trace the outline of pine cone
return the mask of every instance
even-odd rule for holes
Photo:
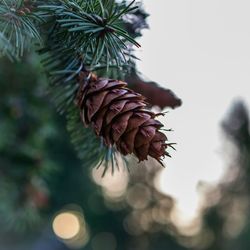
[[[103,78],[98,78],[93,74],[87,74],[81,71],[79,78],[80,87],[77,96],[77,104],[79,107],[82,120],[86,127],[91,124],[97,135],[103,137],[105,144],[108,146],[116,145],[117,150],[121,152],[124,155],[134,153],[140,161],[146,160],[148,155],[154,158],[162,164],[162,159],[165,155],[169,156],[165,149],[172,144],[166,143],[167,137],[163,133],[158,130],[164,125],[154,118],[159,115],[144,109],[146,105],[143,96],[127,88],[126,89],[127,83],[121,81]]]

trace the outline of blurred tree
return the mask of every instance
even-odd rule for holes
[[[228,156],[230,159],[230,164],[221,184],[217,187],[213,188],[207,195],[207,203],[203,213],[203,226],[201,232],[198,236],[197,245],[194,249],[221,250],[232,250],[236,249],[241,250],[246,250],[250,248],[250,242],[249,238],[250,228],[250,146],[249,115],[247,108],[242,101],[239,101],[234,104],[228,117],[223,121],[222,125],[227,141]]]

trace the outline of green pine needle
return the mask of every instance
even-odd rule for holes
[[[6,56],[12,60],[19,60],[23,56],[25,49],[29,49],[33,41],[41,44],[42,40],[36,24],[42,21],[38,14],[31,12],[28,6],[25,6],[24,1],[4,0],[0,2],[0,56]]]

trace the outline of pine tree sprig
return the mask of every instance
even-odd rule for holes
[[[118,161],[116,156],[118,151],[125,155],[135,153],[139,160],[144,160],[149,155],[155,158],[161,163],[163,155],[168,155],[164,151],[169,144],[165,143],[165,135],[158,130],[159,124],[153,120],[154,114],[142,109],[145,103],[139,98],[135,104],[131,99],[126,108],[129,109],[133,106],[139,117],[141,111],[150,120],[149,125],[151,130],[147,132],[147,128],[139,133],[150,134],[151,137],[155,131],[154,140],[150,145],[149,141],[144,148],[140,145],[139,134],[136,141],[135,150],[127,149],[123,141],[115,143],[102,142],[102,138],[108,140],[110,131],[105,130],[103,136],[95,136],[90,129],[83,128],[82,123],[83,117],[79,116],[83,114],[84,108],[75,105],[76,96],[81,86],[79,79],[80,74],[84,72],[102,72],[106,70],[111,85],[116,84],[119,91],[125,91],[125,89],[119,90],[119,82],[111,79],[112,74],[123,74],[125,68],[134,66],[133,46],[141,47],[134,39],[137,33],[130,36],[127,27],[126,17],[140,10],[133,0],[128,4],[124,1],[120,2],[113,0],[54,0],[42,1],[38,0],[30,1],[18,0],[17,2],[12,0],[4,0],[0,8],[5,16],[0,18],[0,51],[11,58],[19,58],[23,55],[25,48],[30,47],[33,40],[43,40],[43,47],[38,50],[41,55],[41,61],[50,80],[50,91],[60,113],[66,113],[68,121],[68,128],[80,157],[89,165],[95,165],[99,162],[104,168],[104,175],[110,165],[113,172]],[[118,129],[112,127],[112,130],[117,137]],[[120,76],[113,77],[119,80]],[[133,92],[132,96],[137,95]]]
[[[36,42],[40,44],[42,43],[42,39],[39,31],[37,27],[36,23],[41,23],[42,19],[39,15],[32,10],[32,5],[27,6],[24,0],[20,0],[16,1],[10,0],[5,0],[0,3],[0,56],[7,56],[11,60],[19,60],[23,55],[25,50],[31,48],[31,42]]]
[[[119,10],[119,5],[113,1],[90,1],[84,4],[83,4],[78,1],[65,1],[61,0],[53,4],[39,5],[38,9],[43,11],[46,17],[51,16],[51,19],[55,19],[55,28],[50,36],[50,40],[54,40],[54,45],[58,40],[65,41],[65,49],[71,48],[81,54],[83,58],[85,66],[89,68],[89,70],[95,70],[95,67],[102,65],[116,64],[119,66],[126,64],[129,59],[128,55],[132,44],[138,47],[140,46],[120,25],[122,16],[138,8],[136,7],[138,6],[130,7],[134,2],[134,1],[126,7],[122,5]]]

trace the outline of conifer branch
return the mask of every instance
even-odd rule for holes
[[[127,96],[122,98],[128,98],[128,103],[124,107],[126,112],[131,109],[135,113],[135,117],[140,117],[142,112],[149,121],[144,124],[144,130],[138,127],[138,137],[136,141],[135,149],[127,149],[125,144],[117,141],[103,145],[99,137],[95,137],[89,129],[83,130],[80,117],[76,111],[75,102],[80,86],[79,76],[84,72],[105,72],[110,76],[104,81],[108,81],[119,86],[120,82],[110,79],[111,74],[124,72],[125,68],[134,66],[133,46],[141,46],[133,39],[139,35],[141,28],[145,27],[144,20],[147,14],[140,12],[134,0],[127,4],[113,0],[50,0],[46,1],[4,0],[0,7],[0,13],[4,14],[0,17],[0,52],[12,59],[19,59],[24,54],[24,50],[31,47],[34,40],[44,45],[37,50],[41,56],[41,61],[50,80],[50,91],[60,113],[66,113],[68,120],[68,127],[74,142],[82,158],[90,165],[115,158],[116,144],[118,151],[125,155],[134,152],[140,160],[144,160],[149,155],[156,158],[160,163],[165,154],[165,149],[169,145],[165,143],[166,137],[159,130],[160,124],[154,120],[155,115],[143,109],[144,105],[141,98],[137,99],[136,95],[128,90]],[[137,25],[131,26],[129,20],[135,12],[142,13]],[[144,140],[137,140],[142,133],[148,145],[141,144]],[[112,136],[104,134],[103,138],[112,140]],[[86,107],[80,106],[80,110],[83,114]],[[108,87],[106,91],[113,90],[114,86]],[[116,89],[122,92],[127,88],[121,89]],[[106,161],[105,166],[109,166]],[[129,29],[132,36],[128,33]]]
[[[58,39],[65,42],[64,46],[66,50],[70,49],[83,56],[84,63],[91,71],[102,65],[106,65],[106,67],[113,64],[120,66],[126,64],[129,59],[128,56],[131,49],[129,43],[138,47],[141,46],[120,26],[121,18],[124,15],[138,8],[136,7],[129,7],[134,1],[127,7],[120,7],[113,1],[89,1],[89,3],[81,4],[77,1],[61,1],[56,4],[38,6],[39,9],[43,11],[45,16],[53,18],[55,22],[53,33],[49,35],[49,40],[54,39],[53,44],[57,44]],[[52,48],[47,48],[48,52]],[[62,54],[64,51],[60,51]]]
[[[42,20],[39,15],[32,11],[32,6],[30,5],[27,6],[27,1],[20,0],[16,1],[12,0],[3,0],[0,4],[0,56],[6,55],[10,60],[18,60],[23,56],[25,49],[29,49],[31,46],[31,42],[35,41],[41,44],[42,40],[38,29],[36,23],[38,23]]]

